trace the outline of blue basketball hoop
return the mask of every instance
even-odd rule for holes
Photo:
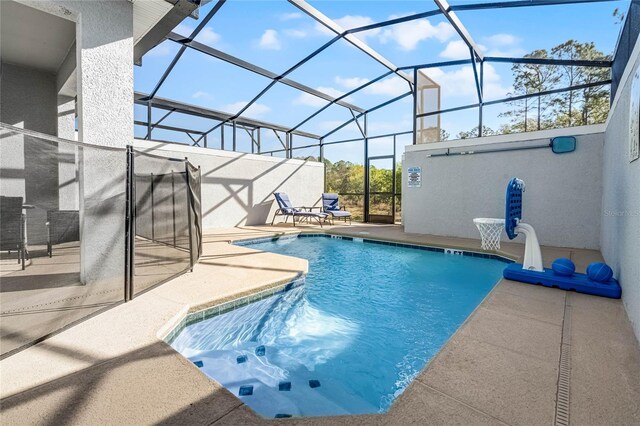
[[[508,184],[506,192],[505,219],[505,230],[510,240],[513,239],[518,235],[515,230],[522,218],[522,204],[523,194],[525,187],[524,181],[517,178],[512,178]]]
[[[506,279],[550,287],[613,298],[621,298],[621,288],[617,280],[613,279],[611,268],[604,264],[589,266],[594,270],[589,274],[575,273],[575,266],[570,260],[564,259],[555,260],[554,269],[544,268],[540,246],[535,231],[531,225],[522,222],[522,205],[525,186],[524,182],[517,178],[512,178],[508,184],[506,192],[505,219],[505,230],[509,238],[513,239],[520,233],[526,238],[523,262],[510,264],[503,270],[503,275]],[[561,268],[569,262],[571,267]]]

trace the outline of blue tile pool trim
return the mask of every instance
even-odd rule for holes
[[[184,329],[188,326],[196,323],[231,311],[263,299],[279,294],[284,293],[305,284],[305,277],[301,277],[291,281],[263,290],[256,293],[245,296],[229,301],[195,312],[187,314],[180,322],[163,340],[170,345]]]
[[[249,396],[253,395],[253,386],[251,385],[247,385],[243,386],[240,386],[239,391],[239,396]]]
[[[170,345],[186,327],[193,324],[228,312],[269,297],[286,292],[304,284],[306,278],[300,277],[290,282],[267,289],[198,311],[187,314],[180,322],[163,340]],[[513,264],[514,260],[500,255],[463,250],[387,241],[356,237],[335,235],[323,233],[302,233],[300,234],[239,240],[232,243],[237,246],[247,246],[259,243],[301,238],[328,238],[362,242],[368,244],[376,244],[420,250],[491,259]]]
[[[278,388],[279,391],[291,391],[291,386],[292,388],[291,382],[287,381],[283,381],[279,383]]]
[[[265,237],[235,241],[231,244],[238,246],[248,246],[253,244],[300,238],[328,238],[339,239],[349,241],[360,241],[364,243],[384,245],[398,247],[437,252],[474,257],[484,258],[496,260],[507,263],[513,263],[514,260],[501,255],[458,249],[454,249],[416,244],[396,242],[348,236],[335,235],[323,233],[303,233],[296,235],[290,235],[270,237]]]

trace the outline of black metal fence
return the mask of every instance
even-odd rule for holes
[[[200,169],[192,165],[188,160],[164,157],[138,151],[129,146],[128,151],[130,168],[129,173],[129,200],[136,200],[127,204],[127,249],[126,268],[131,269],[127,274],[127,297],[131,298],[136,295],[192,269],[201,253],[201,248]]]

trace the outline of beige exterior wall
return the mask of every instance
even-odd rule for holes
[[[136,139],[133,144],[136,149],[159,155],[177,158],[187,157],[191,163],[201,167],[202,181],[202,208],[204,229],[247,225],[258,225],[270,222],[277,207],[272,194],[277,191],[287,192],[295,206],[321,206],[321,195],[324,189],[324,165],[318,162],[288,159],[194,147],[183,145],[140,140]]]

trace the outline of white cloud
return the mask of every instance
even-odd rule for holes
[[[485,54],[486,56],[505,57],[520,57],[527,53],[524,49],[517,47],[507,49],[503,49],[497,48],[488,50]]]
[[[272,29],[267,29],[262,35],[259,42],[259,46],[265,49],[274,50],[281,50],[281,44],[278,35],[277,31]]]
[[[210,27],[204,27],[196,37],[195,40],[204,44],[211,46],[213,46],[219,43],[221,39],[221,35],[217,33]],[[189,37],[192,33],[194,29],[191,25],[183,22],[176,26],[173,31],[174,32],[185,37]]]
[[[164,41],[155,47],[147,53],[146,53],[145,57],[159,57],[166,56],[170,54],[175,52],[175,50],[172,46],[169,41]]]
[[[304,38],[308,36],[307,32],[297,29],[286,29],[282,32],[286,35],[292,38]]]
[[[315,107],[319,108],[327,104],[326,100],[310,94],[305,92],[299,95],[293,102],[294,105],[301,105]],[[345,93],[335,88],[329,87],[318,87],[315,89],[335,98],[342,96]],[[348,97],[342,100],[350,103],[350,98]]]
[[[351,29],[369,25],[374,23],[373,19],[367,16],[353,15],[347,15],[334,21],[345,29]]]
[[[486,37],[483,39],[489,47],[485,54],[488,56],[519,57],[524,55],[527,52],[519,46],[522,39],[514,35],[505,33],[501,33]]]
[[[352,15],[345,15],[345,16],[332,20],[340,26],[345,29],[350,29],[355,28],[366,25],[373,24],[374,22],[372,18],[366,16]],[[334,35],[334,32],[320,23],[318,21],[315,26],[317,30],[323,33]]]
[[[518,46],[521,40],[516,36],[509,34],[502,33],[482,38],[486,45],[478,44],[479,49],[487,56],[501,56],[520,57],[527,52]],[[469,50],[463,40],[456,40],[448,43],[446,47],[438,56],[449,59],[470,59]]]
[[[297,12],[293,12],[291,13],[284,13],[280,15],[280,20],[285,21],[300,19],[304,16],[301,13]]]
[[[329,131],[333,130],[343,124],[347,120],[330,120],[326,121],[323,121],[319,123],[318,123],[317,127],[322,130]],[[347,130],[348,128],[350,126],[347,126]],[[355,126],[355,123],[352,124]]]
[[[219,42],[221,38],[220,34],[216,33],[211,27],[205,27],[198,35],[196,38],[199,41],[207,45],[211,46],[215,45]]]
[[[402,77],[394,76],[371,84],[364,89],[363,89],[362,93],[372,95],[399,96],[410,90],[408,84]],[[368,82],[370,79],[357,77],[345,78],[336,75],[335,79],[336,83],[347,89],[354,89]]]
[[[318,87],[316,90],[320,91],[330,96],[337,97],[344,95],[344,92],[334,88],[330,87]]]
[[[194,27],[183,22],[182,22],[175,27],[173,31],[174,32],[183,36],[186,37],[190,36],[194,29]]]
[[[367,16],[353,15],[346,15],[340,18],[334,19],[334,21],[344,29],[352,29],[376,23],[373,19]],[[378,36],[382,30],[379,29],[374,29],[367,31],[353,34],[364,41],[369,37]],[[321,32],[328,35],[335,35],[335,33],[320,23],[316,23],[316,29]]]
[[[213,97],[210,93],[203,91],[196,91],[196,92],[192,94],[192,98],[197,99],[212,99]]]
[[[421,41],[433,38],[442,42],[449,40],[456,32],[448,22],[441,22],[434,25],[427,19],[420,19],[399,24],[383,29],[378,28],[353,34],[364,41],[368,38],[377,38],[380,43],[395,42],[401,50],[409,51],[414,50]],[[345,29],[351,29],[376,23],[371,17],[358,15],[347,15],[333,20]],[[325,34],[334,35],[334,33],[320,23],[316,23],[316,30]],[[407,15],[392,15],[387,19],[395,19]]]
[[[334,32],[318,22],[316,22],[315,26],[315,30],[321,33],[328,35],[335,35],[335,33]]]
[[[461,40],[456,40],[448,43],[446,47],[439,55],[440,57],[448,59],[469,59],[471,58],[469,49],[465,42]],[[483,51],[487,49],[480,45],[478,47]]]
[[[434,68],[422,71],[428,76],[441,86],[441,96],[476,98],[477,95],[474,75],[472,67],[469,65],[447,72],[440,68]],[[484,98],[491,99],[503,97],[509,92],[510,88],[503,86],[501,77],[491,64],[486,63],[484,66]]]
[[[484,40],[486,43],[495,46],[509,46],[520,43],[521,39],[515,35],[504,33],[500,33],[487,37],[485,37]]]
[[[398,121],[381,121],[371,120],[368,124],[368,130],[371,134],[375,134],[397,132],[406,130],[410,130],[412,127],[412,121],[409,119],[402,119]]]
[[[315,107],[321,107],[327,104],[326,100],[320,98],[307,93],[301,93],[298,97],[294,99],[293,104],[296,105],[301,105]]]
[[[243,115],[247,115],[253,117],[259,117],[264,115],[271,111],[271,108],[265,105],[257,103],[253,103],[247,110],[243,112]],[[221,108],[224,111],[230,113],[236,113],[246,106],[249,103],[245,101],[240,101],[230,104],[226,105]]]
[[[432,25],[430,21],[426,19],[420,19],[395,25],[391,27],[384,29],[380,36],[380,43],[386,43],[391,41],[397,43],[402,50],[409,51],[414,50],[421,41],[434,38],[441,42],[445,42],[455,34],[455,31],[449,23],[441,22],[436,25]],[[391,16],[390,19],[394,19],[399,16]]]
[[[329,102],[325,100],[307,93],[301,93],[298,97],[294,99],[293,104],[296,105],[300,105],[312,107],[316,108],[320,108],[326,105]]]
[[[397,76],[393,76],[395,77],[388,78],[372,84],[363,90],[365,93],[375,95],[398,96],[407,92],[410,90],[408,84],[405,80]]]
[[[350,89],[354,89],[368,82],[369,80],[365,78],[356,77],[346,78],[338,76],[335,77],[335,82],[345,88]]]

